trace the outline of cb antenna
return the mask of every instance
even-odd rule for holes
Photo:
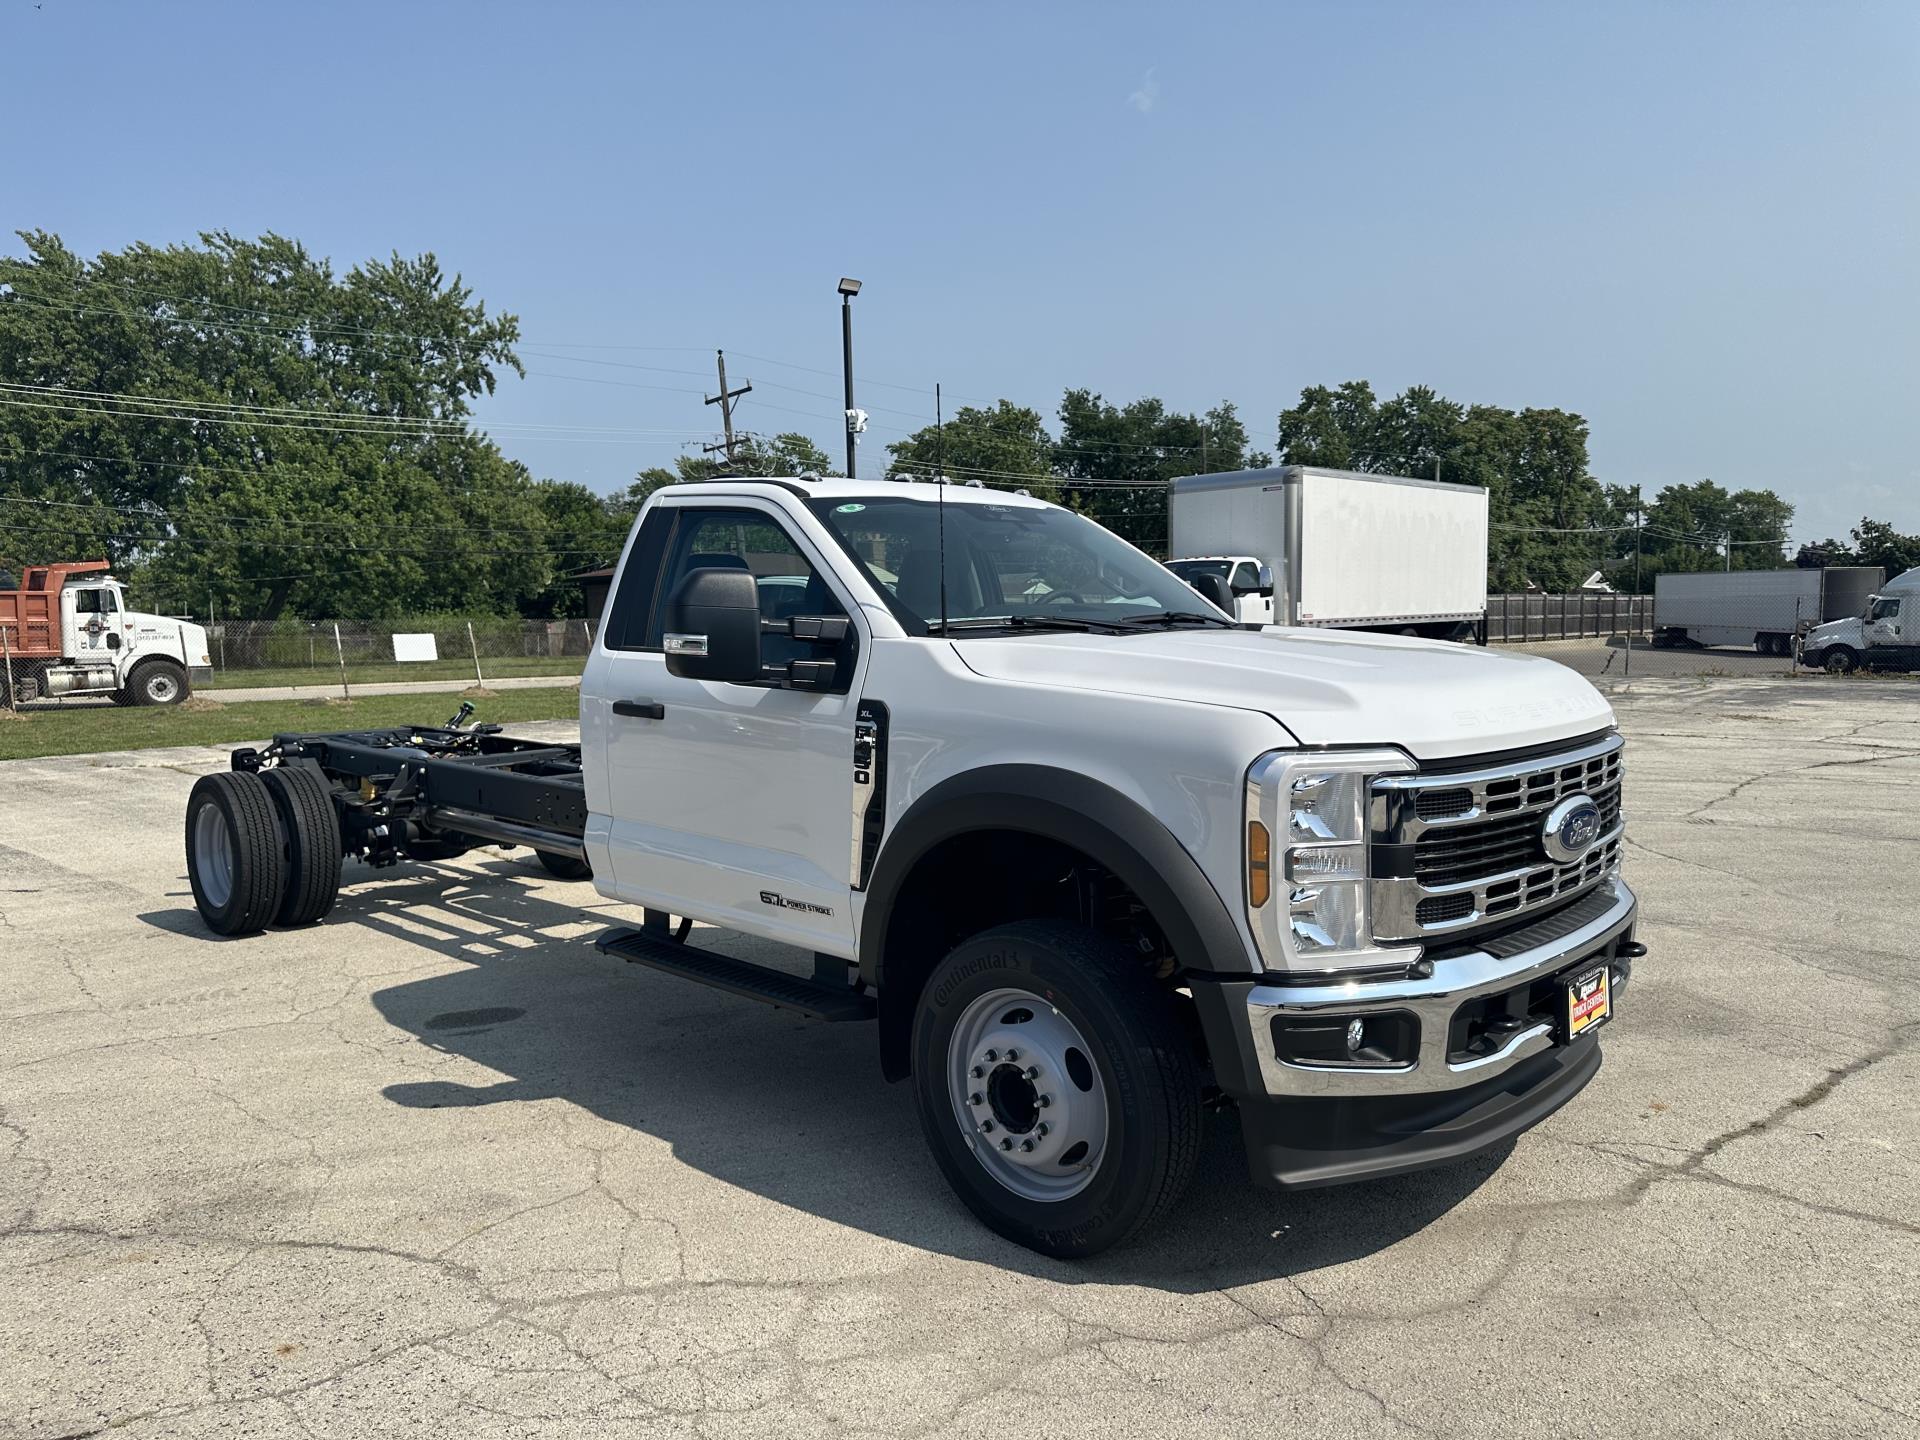
[[[944,426],[941,384],[936,381],[936,455],[937,515],[939,559],[938,563],[940,620],[941,634],[947,633],[947,591],[945,579],[944,510],[944,493],[946,482],[944,474]]]

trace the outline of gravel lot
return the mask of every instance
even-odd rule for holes
[[[1230,1127],[1216,1125],[1201,1177],[1174,1223],[1135,1247],[1077,1267],[1039,1259],[982,1231],[950,1196],[923,1149],[906,1090],[882,1083],[865,1026],[822,1027],[598,957],[586,937],[630,913],[497,852],[354,879],[330,921],[310,931],[215,942],[199,926],[183,875],[182,806],[193,777],[224,763],[221,751],[158,751],[0,764],[0,932],[7,982],[0,1050],[0,1436],[562,1436],[1053,1435],[1842,1436],[1920,1434],[1920,1018],[1914,940],[1920,828],[1920,708],[1904,683],[1637,680],[1616,697],[1630,748],[1631,865],[1649,945],[1591,1088],[1503,1157],[1388,1183],[1285,1197],[1250,1190]]]

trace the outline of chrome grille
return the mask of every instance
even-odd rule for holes
[[[1611,734],[1555,754],[1491,763],[1470,771],[1381,777],[1372,789],[1372,838],[1375,862],[1372,896],[1376,939],[1404,941],[1451,933],[1544,910],[1596,886],[1618,863],[1622,841],[1622,739]],[[1545,817],[1561,800],[1583,794],[1593,798],[1601,813],[1601,837],[1581,858],[1567,865],[1553,862],[1541,844]]]

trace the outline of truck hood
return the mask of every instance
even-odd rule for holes
[[[1002,680],[1249,709],[1266,713],[1305,745],[1395,744],[1426,761],[1539,744],[1585,735],[1614,724],[1612,710],[1596,689],[1570,668],[1536,657],[1445,642],[1378,635],[1272,627],[1262,630],[1185,630],[1114,636],[1072,632],[954,640],[961,661],[978,674]]]
[[[1815,649],[1843,643],[1858,648],[1863,648],[1863,620],[1858,617],[1847,617],[1817,625],[1808,631],[1802,642],[1803,649]]]

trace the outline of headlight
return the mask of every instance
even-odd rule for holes
[[[1372,939],[1368,870],[1369,782],[1374,775],[1414,771],[1414,762],[1397,750],[1373,749],[1317,752],[1274,752],[1255,762],[1247,776],[1245,802],[1248,919],[1268,969],[1312,971],[1406,964],[1420,955],[1419,947],[1378,947]]]

